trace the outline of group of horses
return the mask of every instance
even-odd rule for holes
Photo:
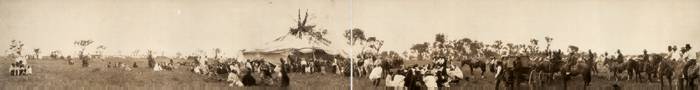
[[[517,89],[521,83],[527,83],[530,89],[535,90],[543,87],[547,84],[563,83],[563,88],[567,88],[568,82],[576,79],[576,77],[581,76],[584,82],[584,89],[590,86],[593,73],[600,74],[596,61],[597,56],[589,50],[587,53],[570,53],[565,55],[560,51],[554,51],[541,55],[527,55],[523,54],[504,56],[498,58],[492,57],[460,58],[461,66],[468,66],[471,73],[474,74],[473,69],[481,70],[481,78],[484,78],[484,74],[488,71],[495,74],[496,82],[496,89],[500,88],[500,83],[505,82],[506,89]],[[661,84],[661,89],[665,89],[666,85],[673,86],[672,81],[677,81],[676,88],[683,89],[696,89],[694,82],[698,76],[699,66],[695,64],[695,59],[685,59],[677,60],[668,58],[664,55],[660,54],[647,54],[645,51],[644,54],[635,56],[624,56],[619,53],[617,57],[612,58],[608,58],[606,52],[602,65],[613,75],[608,79],[616,82],[622,79],[619,74],[627,72],[626,79],[641,82],[649,82]],[[555,80],[563,80],[558,82]]]

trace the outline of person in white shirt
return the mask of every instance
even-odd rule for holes
[[[372,82],[373,80],[374,85],[377,86],[378,86],[380,82],[379,83],[379,78],[381,78],[382,73],[383,69],[381,67],[377,66],[375,66],[374,69],[373,68],[370,74],[369,73],[369,78]]]
[[[387,88],[387,90],[390,90],[394,88],[395,87],[397,86],[394,84],[393,77],[393,73],[389,72],[388,72],[387,76],[385,78],[385,85]]]
[[[394,75],[393,80],[395,88],[394,90],[404,90],[404,86],[405,82],[404,79],[407,78],[403,75],[401,75],[406,73],[404,72],[399,74]]]
[[[235,86],[241,87],[244,86],[242,82],[241,81],[241,80],[235,72],[232,71],[228,73],[227,82],[229,82],[229,85],[227,85],[232,87]]]
[[[302,59],[302,61],[300,63],[302,67],[303,67],[305,72],[308,73],[310,72],[310,67],[308,66],[308,62],[304,59]]]
[[[423,78],[423,82],[424,80],[425,85],[427,88],[427,90],[437,90],[437,86],[438,87],[436,80],[437,82],[437,78],[433,73],[430,73],[426,74]]]

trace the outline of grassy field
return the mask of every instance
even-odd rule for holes
[[[68,65],[66,60],[30,60],[29,62],[34,70],[34,75],[26,76],[10,76],[8,72],[0,72],[0,89],[5,90],[28,89],[67,89],[76,90],[85,89],[89,90],[100,89],[119,89],[142,90],[162,89],[169,90],[215,89],[280,89],[273,87],[259,86],[247,87],[243,88],[239,87],[228,87],[226,83],[208,79],[204,76],[192,73],[189,69],[182,67],[172,71],[165,71],[155,72],[146,67],[146,59],[110,59],[108,60],[93,60],[90,67],[86,68],[81,67],[78,62],[74,65]],[[289,75],[291,80],[289,89],[300,90],[327,90],[350,89],[349,78],[334,74],[303,74],[293,73]],[[493,90],[495,86],[495,82],[493,77],[493,73],[487,72],[485,78],[479,78],[476,74],[481,72],[475,71],[473,76],[468,70],[466,66],[462,68],[465,75],[471,79],[467,81],[462,81],[454,85],[448,89],[461,90],[465,89],[474,90]],[[619,83],[623,90],[657,90],[661,89],[658,83],[630,81],[622,81]],[[592,86],[587,87],[592,90],[609,90],[614,82],[604,77],[610,74],[603,71],[594,75]],[[375,86],[365,77],[355,77],[353,80],[353,88],[356,90],[365,90],[384,89],[383,85],[381,86]],[[131,71],[115,68],[106,68],[107,61],[116,62],[123,62],[130,65],[135,61],[140,67]],[[583,83],[580,77],[578,77],[568,83],[568,90],[576,90],[583,89]],[[543,85],[545,86],[539,90],[562,90],[563,85],[561,80]],[[3,69],[7,69],[12,60],[2,59],[0,66]],[[429,63],[428,61],[407,61],[406,64],[424,64]],[[528,89],[526,83],[522,83],[520,88],[525,90]],[[164,62],[168,60],[159,60],[159,62]],[[504,89],[502,85],[500,89]]]
[[[280,88],[265,86],[257,86],[241,88],[242,87],[228,87],[226,83],[219,81],[208,79],[204,75],[195,74],[187,69],[182,67],[172,71],[164,71],[156,72],[148,68],[145,59],[111,59],[107,60],[92,60],[89,68],[82,68],[78,62],[73,65],[68,65],[66,60],[30,60],[29,64],[33,67],[34,75],[26,76],[10,76],[8,71],[0,72],[0,90],[6,90],[29,89],[39,89],[43,90],[48,89],[86,90],[107,89],[149,90],[157,89],[160,90],[183,90],[238,89],[278,89]],[[289,89],[308,89],[312,90],[339,89],[349,89],[349,78],[333,74],[302,74],[292,73],[289,75],[291,80]],[[107,68],[106,66],[108,61],[115,62],[123,62],[130,66],[135,61],[140,67],[136,68],[131,71],[127,71],[117,68]],[[6,70],[13,61],[8,59],[1,59],[0,64],[0,68]],[[158,62],[164,62],[167,60],[161,60]]]
[[[484,78],[480,78],[478,74],[482,73],[478,70],[475,70],[473,74],[468,71],[469,67],[465,65],[462,69],[465,75],[471,79],[467,81],[460,81],[459,83],[451,85],[452,87],[446,88],[452,90],[495,90],[495,83],[494,74],[487,71]],[[622,90],[659,90],[662,88],[658,82],[638,81],[633,81],[626,80],[618,82]],[[583,90],[583,81],[581,77],[576,77],[575,79],[568,82],[568,89],[563,89],[563,80],[552,81],[537,89],[538,90]],[[607,76],[612,74],[606,72],[605,70],[600,73],[594,74],[594,76],[590,86],[586,88],[589,90],[611,90],[612,86],[615,82],[612,80],[607,80]],[[353,79],[353,88],[359,90],[384,89],[384,84],[383,80],[380,86],[376,86],[372,85],[370,81],[365,77],[357,77]],[[430,62],[428,61],[406,61],[406,65],[419,64],[425,64]],[[525,82],[520,85],[518,89],[523,90],[528,90],[529,88]],[[501,90],[506,90],[502,83],[500,87]],[[669,90],[667,85],[665,90]]]

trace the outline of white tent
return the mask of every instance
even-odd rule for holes
[[[344,49],[334,48],[329,45],[320,44],[311,42],[308,40],[298,38],[289,36],[283,36],[271,42],[268,42],[261,46],[254,49],[245,49],[241,51],[243,58],[248,59],[258,59],[263,58],[273,63],[279,62],[279,58],[282,58],[292,54],[293,51],[297,50],[303,53],[311,53],[315,51],[314,49],[318,49],[322,50],[328,54],[339,55],[344,57],[348,57],[349,55]]]

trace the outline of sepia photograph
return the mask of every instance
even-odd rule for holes
[[[700,71],[700,50],[692,48],[700,44],[700,0],[59,0],[0,0],[0,69],[8,70],[0,73],[0,90],[213,90],[550,90],[698,90]]]

